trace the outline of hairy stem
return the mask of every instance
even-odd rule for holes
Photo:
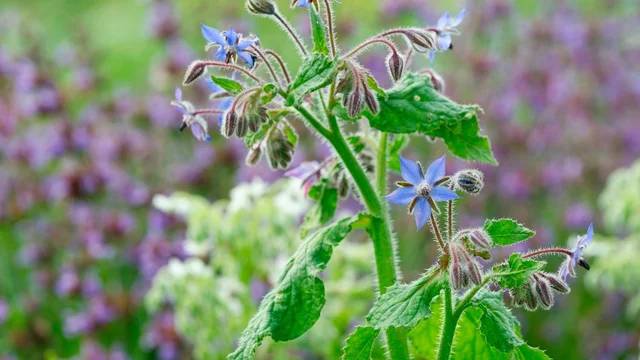
[[[391,227],[385,209],[384,204],[369,179],[366,173],[357,160],[355,155],[342,134],[336,118],[329,112],[329,129],[325,128],[315,116],[302,106],[295,107],[312,127],[318,131],[332,146],[346,169],[350,174],[360,194],[362,200],[369,213],[379,220],[369,233],[373,243],[380,294],[385,293],[388,288],[396,283],[398,277],[396,267]],[[405,332],[399,329],[391,328],[386,332],[389,351],[393,360],[409,360],[409,355]]]
[[[327,23],[329,35],[332,56],[335,57],[337,52],[336,53],[336,48],[335,35],[333,27],[333,19],[331,7],[329,0],[324,0],[325,7],[326,11]]]
[[[380,135],[379,143],[377,152],[376,175],[376,186],[380,197],[386,196],[387,188],[387,174],[388,140],[388,134],[383,131]]]
[[[287,20],[282,17],[279,13],[275,13],[274,16],[278,21],[284,27],[286,31],[294,41],[304,56],[307,57],[308,53],[304,45],[293,29],[287,21]]]
[[[276,84],[280,84],[278,77],[275,71],[269,61],[259,47],[255,46],[251,46],[251,50],[255,52],[265,64],[267,67],[272,78]]]
[[[240,72],[242,73],[253,80],[261,84],[261,80],[256,76],[252,73],[246,69],[240,66],[234,64],[230,64],[218,61],[204,60],[206,61],[202,61],[202,64],[206,66],[218,67],[235,70]]]
[[[445,291],[444,308],[444,320],[438,355],[438,360],[448,360],[450,355],[458,319],[453,311],[453,301],[452,292],[450,286],[447,284],[444,290]]]
[[[430,217],[430,222],[438,244],[441,250],[446,254],[448,254],[448,250],[443,240],[439,225],[436,218],[435,217],[432,210]]]
[[[275,52],[271,50],[267,50],[265,51],[266,55],[272,56],[278,63],[285,78],[287,82],[287,84],[291,83],[291,78],[286,65],[283,59]]]
[[[395,45],[390,41],[386,39],[380,37],[374,38],[376,37],[368,39],[356,47],[344,56],[344,58],[348,58],[355,55],[364,49],[368,46],[377,43],[381,43],[386,45],[393,53],[397,53],[397,49]]]

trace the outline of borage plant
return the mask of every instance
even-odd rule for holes
[[[549,248],[512,254],[505,262],[484,266],[479,262],[491,260],[491,249],[527,240],[535,233],[512,219],[488,219],[482,228],[456,230],[454,204],[460,195],[479,193],[484,186],[482,172],[466,169],[448,177],[443,156],[425,169],[417,162],[398,157],[412,134],[442,139],[452,154],[467,160],[496,164],[488,139],[480,133],[478,122],[479,106],[458,104],[443,95],[444,81],[430,68],[413,71],[410,61],[419,52],[431,57],[452,48],[452,39],[464,17],[464,11],[455,17],[442,16],[435,27],[390,29],[365,40],[350,51],[340,52],[336,42],[331,0],[294,0],[292,6],[308,11],[313,45],[310,51],[271,0],[251,0],[246,3],[249,12],[274,19],[295,43],[304,61],[294,77],[280,54],[263,46],[257,37],[239,34],[232,30],[220,31],[202,24],[207,50],[213,49],[213,60],[195,60],[186,71],[184,85],[193,84],[211,69],[219,70],[205,79],[212,89],[213,108],[197,109],[177,91],[175,104],[183,113],[183,128],[190,127],[197,140],[209,140],[206,116],[216,116],[223,136],[243,138],[248,150],[247,163],[254,164],[264,156],[273,168],[288,168],[299,137],[290,122],[297,119],[332,146],[335,155],[320,163],[307,163],[289,173],[302,179],[309,197],[317,202],[304,218],[302,243],[240,337],[236,350],[228,359],[252,359],[265,336],[279,342],[295,339],[311,328],[318,319],[325,302],[325,292],[320,273],[327,266],[335,247],[353,230],[364,229],[373,243],[379,294],[368,316],[345,342],[343,359],[368,359],[380,334],[384,333],[390,359],[426,358],[430,359],[471,358],[501,359],[548,358],[543,352],[524,343],[518,322],[502,300],[505,292],[510,304],[530,310],[551,308],[555,293],[569,293],[566,276],[575,274],[576,265],[589,268],[581,253],[591,240],[592,228],[579,240],[575,249]],[[419,230],[428,223],[440,252],[437,262],[418,279],[410,283],[400,282],[392,228],[385,202],[407,205]],[[363,50],[380,44],[388,49],[387,66],[395,86],[385,90],[356,59]],[[354,187],[367,212],[331,222],[341,199]],[[567,256],[559,273],[546,272],[543,255]],[[403,178],[395,191],[387,195],[387,180],[390,170],[400,171]]]

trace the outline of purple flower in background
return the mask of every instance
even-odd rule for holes
[[[206,46],[207,50],[213,47],[218,47],[218,48],[213,58],[218,61],[223,61],[227,63],[236,62],[239,56],[250,69],[255,65],[255,58],[253,54],[246,49],[258,43],[258,39],[253,37],[244,38],[242,35],[237,33],[232,29],[222,32],[216,29],[203,24],[201,26],[201,30],[203,37],[209,42]]]
[[[208,133],[207,123],[202,116],[195,114],[195,109],[191,103],[182,99],[182,91],[180,88],[176,88],[175,93],[175,100],[170,103],[177,108],[183,114],[181,131],[186,127],[190,128],[194,137],[200,141],[207,142],[211,140],[211,137]]]
[[[424,226],[430,217],[432,210],[437,210],[436,201],[447,201],[457,199],[458,195],[451,190],[443,186],[439,186],[441,181],[445,176],[445,157],[443,156],[435,161],[430,165],[425,174],[420,163],[405,159],[400,156],[401,168],[401,173],[404,180],[396,183],[400,187],[385,197],[388,201],[394,204],[400,204],[404,205],[409,204],[409,213],[414,215],[417,228],[420,229]]]
[[[572,277],[576,277],[575,269],[576,265],[580,265],[589,271],[589,265],[582,257],[583,252],[586,247],[592,243],[594,233],[593,224],[590,224],[586,234],[579,237],[573,250],[572,251],[572,255],[560,266],[559,274],[565,282],[569,274]]]
[[[307,195],[310,189],[320,177],[320,172],[322,168],[321,164],[316,161],[310,162],[303,162],[298,166],[284,173],[285,176],[292,177],[298,179],[302,181],[302,185],[305,196]]]
[[[462,9],[456,17],[450,17],[449,13],[445,12],[439,19],[437,23],[436,30],[438,35],[437,42],[437,49],[429,51],[429,57],[432,62],[437,51],[446,51],[452,49],[453,45],[452,39],[452,35],[458,35],[459,31],[457,28],[463,20],[467,9]]]

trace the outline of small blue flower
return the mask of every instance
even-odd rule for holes
[[[238,56],[250,69],[255,65],[255,56],[247,49],[252,46],[258,44],[258,39],[253,37],[244,38],[242,35],[237,33],[232,29],[223,32],[203,24],[201,26],[201,32],[203,36],[208,42],[206,46],[207,50],[213,47],[218,48],[214,56],[215,60],[228,63],[237,62]]]
[[[174,106],[182,113],[182,124],[181,131],[186,127],[189,127],[194,137],[199,141],[207,142],[211,140],[211,137],[208,133],[207,124],[204,118],[199,115],[194,115],[195,109],[190,102],[183,100],[182,95],[182,91],[180,88],[176,88],[175,93],[175,99],[170,104]]]
[[[425,174],[419,163],[400,157],[401,167],[401,175],[405,181],[397,182],[399,188],[385,197],[391,203],[405,205],[409,204],[409,213],[414,215],[417,228],[421,229],[430,218],[433,206],[437,212],[436,202],[441,201],[447,201],[457,199],[458,195],[453,191],[446,187],[438,185],[438,182],[445,177],[445,157],[443,156],[435,161],[430,165]]]
[[[576,277],[575,269],[577,264],[584,267],[588,270],[589,266],[586,262],[582,257],[582,255],[587,246],[591,244],[593,237],[594,233],[593,224],[590,224],[586,234],[579,237],[573,250],[572,251],[572,255],[560,266],[559,274],[562,279],[566,281],[569,274],[572,277]]]
[[[452,49],[452,35],[458,35],[459,31],[457,28],[463,20],[467,9],[462,9],[456,17],[450,17],[449,13],[444,13],[439,19],[436,26],[437,38],[437,49],[431,50],[429,53],[429,58],[432,62],[437,51],[443,52]]]
[[[308,8],[311,3],[313,3],[314,0],[293,0],[292,5],[292,7],[295,7]]]

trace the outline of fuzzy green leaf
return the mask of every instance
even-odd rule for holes
[[[529,278],[534,272],[539,271],[546,265],[546,262],[533,259],[524,259],[520,253],[513,253],[506,262],[497,265],[493,267],[493,275],[496,283],[503,288],[510,289],[516,289],[526,284]]]
[[[326,35],[325,26],[321,18],[316,10],[313,6],[309,6],[309,11],[310,21],[314,47],[312,52],[325,55],[329,55],[329,51],[327,43],[327,39]]]
[[[484,229],[489,235],[495,245],[506,246],[514,244],[528,239],[532,237],[536,234],[535,231],[529,229],[512,219],[504,218],[500,219],[490,219],[485,222]]]
[[[302,65],[296,77],[289,87],[288,92],[289,94],[288,101],[290,105],[300,102],[303,96],[316,90],[327,86],[332,80],[336,72],[338,67],[336,62],[330,59],[327,55],[315,54],[306,60]]]
[[[505,352],[510,351],[524,343],[515,330],[520,328],[519,322],[505,305],[500,293],[489,291],[483,291],[477,295],[472,302],[472,306],[480,310],[482,314],[480,318],[480,328],[486,339],[489,344],[499,350]]]
[[[211,76],[212,82],[227,92],[233,95],[236,95],[243,91],[243,86],[238,82],[234,80],[225,77],[221,77]]]
[[[372,127],[389,133],[419,133],[432,137],[441,138],[453,154],[464,159],[477,161],[492,164],[497,164],[491,149],[490,143],[487,137],[481,134],[478,123],[478,114],[481,110],[478,106],[457,104],[434,89],[429,77],[416,74],[408,74],[383,96],[378,96],[380,111],[376,114],[365,112]]]
[[[427,273],[422,277],[409,284],[397,284],[387,289],[385,293],[378,298],[367,316],[367,323],[374,328],[383,329],[394,327],[403,327],[412,328],[421,320],[427,317],[431,314],[430,306],[434,298],[438,296],[443,288],[444,280],[441,278],[433,279],[433,273]]]
[[[350,231],[364,221],[367,216],[358,216],[343,219],[322,228],[309,235],[290,259],[276,286],[268,293],[262,301],[256,313],[240,337],[237,349],[227,357],[234,360],[248,360],[254,358],[256,350],[266,336],[270,336],[277,341],[285,341],[295,339],[310,329],[317,320],[325,301],[324,284],[318,276],[321,271],[325,269],[331,257],[334,248],[348,235]]]
[[[381,330],[366,326],[360,326],[346,339],[346,344],[343,350],[342,360],[370,360],[372,350],[380,331]]]

